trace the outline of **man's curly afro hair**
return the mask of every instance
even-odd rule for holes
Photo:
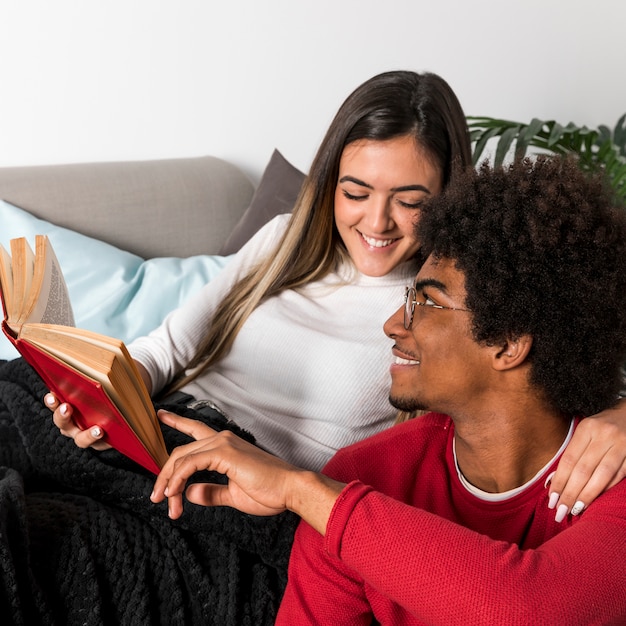
[[[424,253],[452,259],[465,275],[466,305],[472,312],[474,339],[493,346],[528,333],[534,338],[528,361],[531,365],[530,384],[542,391],[550,404],[565,415],[591,415],[614,404],[621,385],[620,369],[626,354],[626,211],[615,208],[602,178],[583,173],[572,159],[542,156],[518,160],[509,166],[492,169],[485,163],[477,172],[473,170],[460,174],[444,193],[430,201],[424,209],[417,229]]]

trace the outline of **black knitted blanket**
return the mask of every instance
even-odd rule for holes
[[[182,518],[174,522],[167,517],[166,504],[154,505],[149,499],[155,477],[113,451],[100,453],[78,449],[72,441],[60,435],[42,401],[47,388],[23,359],[0,363],[0,623],[4,625],[101,625],[105,624],[182,626],[212,624],[223,626],[272,624],[284,589],[290,548],[297,520],[291,513],[263,519],[225,508],[206,508],[186,503]],[[184,436],[164,426],[164,434],[169,448],[185,442]],[[220,430],[229,426],[218,418],[209,424]],[[222,480],[221,476],[205,474],[201,480]],[[197,418],[189,409],[176,412]]]

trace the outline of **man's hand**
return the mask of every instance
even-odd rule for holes
[[[229,480],[227,485],[201,483],[191,485],[186,492],[187,499],[196,504],[207,506],[229,506],[250,514],[262,516],[278,514],[288,509],[293,511],[305,519],[323,534],[334,503],[344,485],[319,474],[299,469],[245,441],[229,431],[217,432],[199,421],[181,417],[166,411],[158,411],[159,419],[164,423],[192,437],[195,441],[174,450],[157,478],[151,498],[153,502],[161,502],[164,498],[168,498],[168,511],[171,518],[179,518],[183,511],[182,496],[188,479],[196,472],[202,470],[216,471],[227,476]]]

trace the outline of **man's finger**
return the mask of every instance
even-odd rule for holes
[[[180,416],[164,409],[160,409],[157,414],[160,421],[177,430],[197,440],[206,438],[217,433],[216,431],[200,421],[193,419]]]
[[[187,500],[195,504],[206,506],[232,506],[232,503],[227,485],[223,485],[210,483],[197,483],[189,486],[185,493]]]

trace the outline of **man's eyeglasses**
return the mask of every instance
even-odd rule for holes
[[[455,311],[469,311],[468,309],[449,307],[436,304],[426,297],[421,301],[417,299],[418,293],[415,287],[405,287],[404,328],[408,331],[411,327],[416,306],[427,307],[434,309],[450,310]]]

